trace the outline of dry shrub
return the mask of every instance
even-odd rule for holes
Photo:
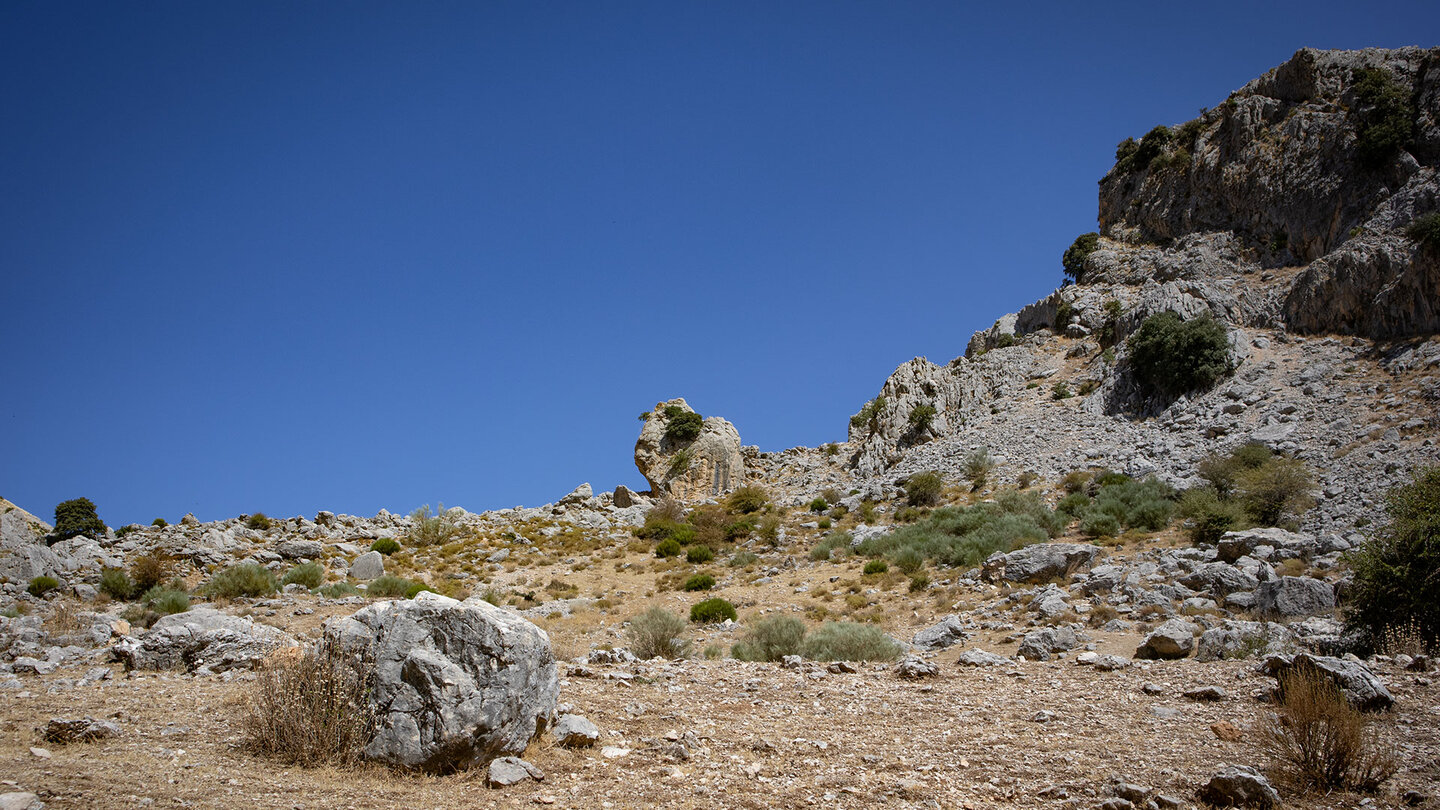
[[[1351,705],[1337,686],[1322,674],[1309,670],[1295,670],[1282,675],[1278,710],[1260,730],[1261,744],[1273,758],[1276,778],[1303,792],[1340,789],[1372,792],[1395,772],[1397,764],[1390,751],[1379,739],[1367,716]]]
[[[154,550],[133,560],[130,571],[130,576],[134,584],[133,594],[142,594],[154,587],[163,583],[171,578],[175,572],[174,562],[164,553],[158,550]]]
[[[43,626],[50,633],[61,636],[65,636],[83,630],[82,617],[82,611],[77,603],[67,599],[58,599],[53,602],[51,612],[44,621]]]
[[[246,747],[255,753],[300,766],[327,764],[346,766],[357,764],[362,751],[374,733],[375,717],[368,700],[374,675],[373,662],[343,652],[337,645],[322,643],[302,651],[278,654],[257,673],[257,678],[244,701],[241,721]]]
[[[642,661],[658,657],[674,659],[685,658],[689,655],[690,643],[682,637],[688,625],[685,619],[657,606],[633,618],[628,629],[628,633],[631,649]]]
[[[1380,654],[1392,657],[1404,654],[1413,657],[1427,654],[1430,647],[1425,638],[1419,623],[1412,619],[1408,621],[1386,627],[1382,633],[1376,651]]]

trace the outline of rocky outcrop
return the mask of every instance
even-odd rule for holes
[[[682,397],[658,404],[648,415],[634,449],[635,464],[656,495],[669,495],[683,501],[694,501],[724,495],[745,483],[745,466],[738,430],[725,419],[713,416],[703,419],[698,435],[688,438],[667,435],[667,407],[680,409],[684,414],[696,413]]]
[[[114,645],[111,655],[128,669],[150,670],[183,668],[193,672],[216,673],[237,668],[253,668],[280,648],[297,646],[295,640],[280,630],[241,617],[228,615],[208,606],[198,606],[187,611],[162,617],[145,633],[137,637],[127,636]]]
[[[463,602],[425,591],[412,600],[375,603],[346,618],[326,624],[325,639],[375,663],[375,685],[370,697],[377,716],[376,733],[364,751],[366,758],[402,768],[439,773],[480,765],[500,756],[521,754],[535,736],[545,731],[555,714],[558,689],[557,668],[546,632],[520,617],[476,597]]]
[[[1300,653],[1293,656],[1273,656],[1267,659],[1261,667],[1264,674],[1276,678],[1281,690],[1285,688],[1288,677],[1297,674],[1321,678],[1330,681],[1343,692],[1346,698],[1354,707],[1363,711],[1378,711],[1390,708],[1394,702],[1393,696],[1380,679],[1363,664],[1358,662],[1332,657]]]
[[[985,579],[994,582],[1000,581],[1042,583],[1057,579],[1067,579],[1077,572],[1093,563],[1099,554],[1099,549],[1092,545],[1071,543],[1038,543],[1012,552],[992,554],[984,563],[983,572]]]

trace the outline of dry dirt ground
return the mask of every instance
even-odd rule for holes
[[[525,757],[545,772],[545,781],[489,790],[478,772],[439,777],[403,775],[380,769],[302,769],[256,758],[242,749],[237,713],[254,676],[194,677],[178,673],[126,673],[116,664],[108,681],[72,686],[92,664],[24,678],[23,689],[0,690],[0,790],[33,790],[52,808],[454,808],[547,806],[581,808],[941,807],[1097,807],[1111,796],[1105,784],[1114,776],[1193,806],[1197,787],[1227,764],[1266,765],[1254,730],[1269,714],[1261,696],[1274,682],[1254,673],[1254,662],[1142,662],[1105,674],[1067,658],[981,669],[957,667],[954,647],[935,658],[941,676],[918,682],[899,679],[890,665],[858,665],[855,673],[835,673],[813,663],[798,671],[771,664],[706,659],[588,667],[594,677],[574,676],[562,661],[561,701],[601,727],[601,745],[579,752],[556,747],[548,736],[535,741]],[[859,561],[813,563],[802,559],[767,582],[757,581],[766,560],[749,570],[709,566],[721,579],[718,593],[739,605],[742,622],[764,611],[787,610],[815,622],[823,609],[834,618],[869,618],[904,639],[946,613],[970,610],[1005,593],[989,586],[940,586],[910,595],[906,577],[863,577]],[[623,642],[622,621],[656,603],[678,612],[707,595],[655,590],[656,576],[671,572],[652,556],[617,551],[596,564],[511,571],[536,586],[558,577],[583,595],[605,596],[608,603],[581,609],[572,616],[541,619],[562,659]],[[1401,807],[1403,793],[1414,789],[1440,801],[1440,673],[1410,673],[1386,666],[1379,671],[1398,699],[1398,709],[1377,719],[1402,768],[1378,795],[1284,796],[1290,807]],[[361,606],[302,594],[230,607],[307,638],[330,616],[347,615]],[[50,719],[88,716],[117,721],[123,732],[109,740],[60,746],[43,743],[39,730]],[[1139,627],[1131,633],[1089,632],[1096,651],[1130,657],[1141,638]],[[695,650],[727,650],[740,630],[714,626],[690,632]],[[1013,656],[1016,623],[977,635],[968,645]],[[1218,702],[1196,702],[1183,693],[1204,686],[1221,686],[1230,697]],[[1244,733],[1240,740],[1224,740],[1210,728],[1223,720]],[[1163,537],[1111,553],[1128,554],[1177,539]]]

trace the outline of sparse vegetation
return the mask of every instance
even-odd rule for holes
[[[385,556],[390,556],[402,549],[400,545],[394,538],[384,537],[376,540],[370,545],[370,550],[378,552]]]
[[[1432,253],[1440,252],[1440,211],[1435,211],[1415,218],[1407,227],[1405,231],[1407,237],[1419,244],[1423,249]]]
[[[737,619],[737,613],[733,604],[723,598],[715,597],[696,603],[690,610],[690,622],[701,624],[716,624],[721,623],[728,619],[733,622]]]
[[[1064,400],[1072,397],[1073,395],[1067,383],[1062,380],[1053,384],[1051,391],[1051,398],[1054,400]]]
[[[336,645],[323,643],[296,656],[280,658],[256,672],[256,679],[241,705],[241,726],[245,746],[252,752],[284,762],[306,766],[325,764],[346,766],[356,764],[374,732],[375,718],[368,700],[374,677],[373,663],[345,653]]]
[[[665,440],[672,443],[684,443],[692,441],[699,436],[703,428],[703,417],[699,414],[676,405],[667,405],[664,409],[666,424],[664,435]]]
[[[747,514],[755,513],[764,509],[769,503],[768,495],[763,488],[753,485],[745,485],[736,489],[726,498],[725,505],[728,510],[734,513]]]
[[[262,512],[258,512],[248,516],[245,521],[245,525],[252,530],[261,531],[269,530],[272,526],[272,520]]]
[[[908,417],[908,424],[917,432],[929,431],[938,410],[930,403],[919,403],[913,407]]]
[[[53,532],[47,539],[47,543],[51,544],[85,534],[94,538],[102,538],[108,529],[97,515],[95,504],[88,498],[82,497],[61,502],[55,508],[54,515],[55,519]]]
[[[1062,265],[1065,277],[1080,284],[1083,280],[1085,260],[1098,248],[1099,234],[1094,232],[1088,232],[1077,237],[1074,241],[1064,252],[1062,256]],[[1061,323],[1061,314],[1057,308],[1056,329],[1063,329],[1069,322],[1072,312],[1068,303],[1062,301],[1062,305],[1065,309],[1064,323]]]
[[[802,653],[805,658],[818,661],[890,661],[899,656],[902,647],[876,626],[850,622],[826,622],[807,635],[802,642]]]
[[[137,557],[131,562],[130,577],[133,581],[132,594],[141,594],[173,577],[175,570],[174,562],[162,552],[156,550]]]
[[[734,658],[745,661],[757,661],[776,662],[788,655],[799,655],[806,632],[805,624],[796,617],[775,615],[760,619],[747,629],[745,636],[732,647],[731,653]]]
[[[28,584],[26,590],[30,595],[39,598],[52,591],[59,588],[60,584],[58,580],[47,575],[41,575],[31,579]]]
[[[938,472],[928,471],[913,474],[906,479],[904,485],[907,503],[913,506],[929,506],[939,503],[944,485],[944,479]]]
[[[318,588],[324,582],[325,574],[325,569],[319,562],[314,561],[294,566],[285,573],[281,580],[281,585],[299,584],[308,589]]]
[[[1059,510],[1078,519],[1082,531],[1089,537],[1118,536],[1123,529],[1138,529],[1148,531],[1157,531],[1167,526],[1176,509],[1174,488],[1156,479],[1135,480],[1125,475],[1102,471],[1091,479],[1095,487],[1095,494],[1093,498],[1081,490],[1066,496],[1057,506]]]
[[[325,597],[334,599],[359,594],[360,590],[354,585],[348,582],[338,582],[324,585],[316,589],[317,594]]]
[[[708,590],[714,587],[716,581],[713,575],[706,573],[699,573],[691,576],[686,579],[682,586],[683,590],[689,592]]]
[[[1349,554],[1349,561],[1354,571],[1354,580],[1347,597],[1345,613],[1346,626],[1364,635],[1368,646],[1374,646],[1392,629],[1410,625],[1432,650],[1440,643],[1440,540],[1440,466],[1419,470],[1410,483],[1395,488],[1386,495],[1387,522],[1367,541]]]
[[[107,568],[102,570],[99,585],[99,590],[117,600],[129,600],[137,591],[135,583],[123,569],[115,568]]]
[[[646,660],[659,657],[673,659],[685,658],[689,653],[690,643],[682,637],[688,625],[683,618],[660,607],[656,606],[633,618],[630,622],[627,632],[632,652],[641,659]]]
[[[1323,674],[1307,669],[1296,669],[1282,675],[1276,712],[1262,728],[1260,737],[1263,748],[1274,758],[1277,772],[1297,790],[1305,792],[1327,792],[1338,789],[1373,792],[1396,771],[1398,764],[1391,752],[1393,746],[1378,738],[1365,715],[1351,705],[1337,686]]]
[[[413,524],[407,535],[407,542],[414,547],[421,548],[433,545],[444,545],[458,538],[463,531],[457,520],[447,513],[443,503],[438,503],[433,513],[428,504],[423,505],[410,514]]]
[[[367,596],[386,598],[400,598],[411,599],[420,592],[434,590],[423,583],[392,575],[384,575],[372,580],[366,584],[365,592]]]
[[[168,615],[187,611],[190,606],[190,596],[183,588],[158,585],[144,593],[140,600],[144,606],[160,615]]]
[[[241,563],[229,567],[214,575],[202,590],[207,595],[213,598],[234,599],[232,598],[265,596],[275,593],[278,587],[275,577],[270,571],[255,563]],[[136,577],[138,585],[140,577]]]
[[[983,503],[968,507],[947,507],[936,510],[923,520],[899,528],[888,534],[867,539],[856,550],[866,556],[884,558],[898,567],[919,569],[915,557],[948,566],[975,566],[995,551],[1008,551],[1057,535],[1065,527],[1066,519],[1048,508],[1036,492],[1010,492],[1003,495],[993,503]]]
[[[851,417],[850,422],[851,427],[855,429],[866,429],[873,434],[879,428],[879,420],[884,414],[887,405],[885,397],[877,396],[865,404],[860,411]]]
[[[1172,397],[1194,390],[1208,387],[1233,370],[1230,360],[1227,332],[1223,324],[1209,317],[1200,317],[1185,321],[1171,311],[1148,316],[1128,342],[1131,364],[1137,380],[1151,390]]]
[[[809,559],[817,561],[839,559],[849,552],[852,538],[848,533],[837,532],[829,535],[812,547],[809,553]]]

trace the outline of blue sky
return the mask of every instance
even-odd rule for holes
[[[61,499],[89,496],[111,526],[163,518],[399,511],[438,501],[475,510],[551,502],[579,483],[645,488],[631,458],[640,412],[673,395],[736,424],[744,441],[768,451],[844,439],[847,420],[897,365],[918,354],[942,363],[961,353],[971,332],[1051,291],[1060,280],[1059,255],[1077,234],[1095,228],[1096,188],[1122,138],[1189,118],[1303,47],[1436,46],[1437,3],[980,4],[912,2],[318,3],[288,2],[8,2],[0,6],[0,338],[4,353],[0,494],[47,519]]]

